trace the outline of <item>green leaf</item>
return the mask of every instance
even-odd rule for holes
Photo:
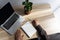
[[[29,2],[29,5],[32,6],[34,4],[31,2]]]
[[[22,5],[25,5],[25,2],[22,2]]]
[[[26,2],[29,2],[29,0],[26,0]]]
[[[29,11],[33,10],[32,9],[32,7],[29,7]]]

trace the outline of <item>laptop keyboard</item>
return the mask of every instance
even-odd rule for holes
[[[8,30],[15,22],[19,17],[17,14],[14,14],[3,26]]]

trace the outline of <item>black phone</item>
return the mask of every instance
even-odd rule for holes
[[[41,38],[39,36],[38,38],[28,39],[31,40],[41,40]]]

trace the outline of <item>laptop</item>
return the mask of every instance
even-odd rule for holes
[[[20,21],[20,15],[15,12],[12,7],[10,3],[8,2],[5,6],[0,9],[0,27],[6,31],[6,32],[10,34],[14,34],[16,31],[19,26],[20,28],[20,23],[21,19]]]

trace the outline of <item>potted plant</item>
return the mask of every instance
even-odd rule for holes
[[[31,13],[33,3],[31,2],[28,1],[30,0],[24,0],[26,1],[22,3],[24,6],[24,13],[26,14],[30,14],[30,11]]]

